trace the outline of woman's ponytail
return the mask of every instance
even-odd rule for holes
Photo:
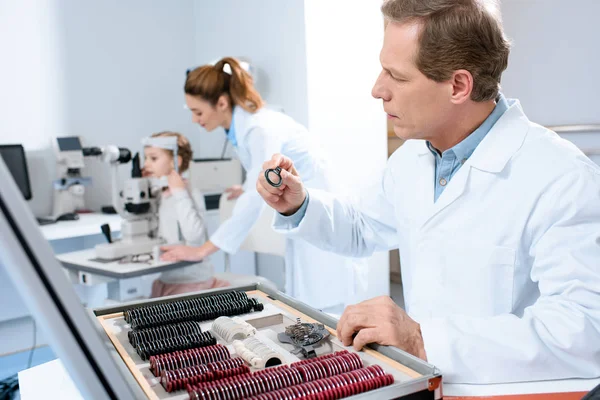
[[[249,112],[255,112],[264,106],[264,102],[260,95],[254,87],[252,78],[249,73],[244,70],[236,59],[229,57],[225,57],[217,62],[214,66],[203,66],[195,69],[188,74],[185,85],[185,93],[190,95],[199,96],[208,101],[215,106],[219,97],[224,94],[228,95],[233,105],[237,105]],[[226,65],[229,65],[230,73],[226,70]]]

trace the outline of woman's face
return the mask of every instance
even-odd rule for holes
[[[153,147],[144,147],[144,163],[143,172],[144,176],[159,178],[163,176],[169,175],[174,168],[173,158],[169,151],[161,148]]]
[[[212,131],[218,127],[224,126],[227,120],[227,116],[231,114],[231,111],[224,96],[221,96],[215,107],[209,103],[209,102],[198,97],[186,94],[185,97],[187,106],[192,113],[192,121],[198,124],[208,131]]]

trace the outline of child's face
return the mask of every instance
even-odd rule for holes
[[[160,178],[160,177],[169,175],[174,168],[173,158],[167,150],[155,147],[144,147],[144,153],[145,157],[144,164],[144,176]]]

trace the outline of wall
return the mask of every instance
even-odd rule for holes
[[[85,145],[99,145],[114,144],[141,152],[141,139],[153,133],[164,130],[176,130],[190,137],[193,146],[197,146],[196,130],[190,121],[189,112],[183,108],[184,101],[183,88],[186,69],[194,63],[194,30],[193,1],[136,0],[124,2],[116,0],[97,2],[82,2],[75,0],[61,1],[58,13],[66,81],[63,91],[67,113],[65,135],[81,135]],[[96,160],[87,160],[86,173],[93,178],[93,187],[87,191],[86,206],[95,209],[109,203],[110,187],[108,166]],[[124,178],[130,170],[124,167],[121,172]]]
[[[326,2],[315,0],[305,0],[306,47],[308,99],[308,126],[310,131],[318,135],[329,154],[339,185],[349,197],[363,195],[366,188],[376,179],[380,178],[387,159],[386,118],[381,102],[371,98],[371,89],[380,71],[379,56],[383,38],[383,20],[379,9],[380,1],[353,2],[351,7],[346,0],[331,0]],[[374,254],[369,260],[368,278],[363,277],[368,283],[368,289],[362,296],[369,297],[389,293],[389,259],[387,252]]]
[[[58,22],[56,11],[57,1],[36,2],[32,0],[18,1],[0,1],[0,51],[3,60],[0,64],[0,105],[2,116],[0,120],[0,143],[20,143],[24,145],[29,157],[29,170],[33,188],[33,200],[29,203],[36,214],[43,214],[49,212],[48,197],[50,189],[47,183],[52,177],[51,173],[54,163],[50,153],[45,148],[51,135],[56,135],[65,129],[65,102],[63,97],[59,95],[64,84],[63,67],[58,35],[57,36]],[[0,304],[4,305],[0,319],[0,354],[32,346],[32,321],[27,317],[28,311],[2,265],[0,263]],[[39,334],[38,343],[44,343],[43,335]],[[19,318],[8,323],[3,321],[13,318]]]
[[[18,1],[0,1],[0,48],[3,58],[0,68],[0,106],[2,110],[0,121],[0,143],[23,143],[26,149],[33,196],[30,204],[35,215],[49,215],[52,206],[50,181],[55,178],[55,160],[51,145],[52,137],[67,135],[80,135],[84,145],[117,144],[137,151],[141,149],[140,139],[154,132],[167,129],[178,130],[189,136],[194,147],[198,146],[195,126],[191,124],[188,111],[183,109],[184,100],[182,88],[186,69],[195,62],[193,0],[173,2],[161,0],[82,2],[74,0]],[[5,272],[0,265],[0,303],[12,305],[0,315],[0,354],[29,347],[32,334],[27,310]],[[108,179],[108,165],[88,159],[84,174],[92,177],[93,185],[86,192],[87,207],[96,209],[110,201],[110,187]],[[44,338],[40,333],[37,344],[44,343]],[[122,168],[122,176],[128,173],[127,168]]]
[[[34,197],[31,203],[35,214],[46,215],[51,212],[51,189],[48,182],[55,177],[54,155],[51,149],[51,138],[56,136],[79,135],[84,145],[116,144],[137,151],[141,150],[140,139],[152,133],[166,129],[177,130],[191,137],[193,145],[197,145],[194,135],[197,131],[189,120],[188,112],[183,109],[184,100],[182,90],[185,70],[195,61],[193,1],[138,0],[123,2],[112,0],[92,3],[67,0],[39,2],[2,2],[2,17],[8,20],[1,25],[8,34],[2,36],[3,46],[14,63],[3,65],[2,82],[3,92],[11,94],[2,98],[2,110],[9,117],[0,123],[0,142],[22,142],[26,146]],[[86,206],[95,210],[110,202],[108,166],[89,158],[82,174],[92,177],[93,185],[86,192]],[[129,171],[124,167],[120,173],[124,177]]]
[[[195,2],[195,12],[196,66],[215,61],[225,56],[244,57],[250,60],[257,69],[256,87],[268,104],[283,108],[284,112],[303,124],[307,124],[306,67],[305,53],[304,6],[302,0],[251,0],[221,0],[213,1]],[[223,131],[219,129],[209,133],[205,132],[200,134],[202,139],[197,153],[203,157],[211,157],[220,156],[224,138]]]
[[[502,0],[502,9],[504,24],[507,35],[513,42],[508,68],[503,77],[502,83],[503,91],[507,96],[519,98],[525,111],[530,119],[543,125],[582,124],[600,124],[600,104],[598,100],[600,85],[597,72],[600,68],[600,56],[598,18],[600,14],[600,2],[593,0],[575,0],[571,1],[553,0]],[[585,134],[566,134],[562,136],[585,148],[600,149],[600,132]],[[600,157],[594,155],[595,162],[600,162]]]
[[[0,1],[0,49],[3,60],[0,65],[0,108],[2,115],[0,119],[0,143],[22,143],[28,153],[29,173],[32,184],[33,198],[30,203],[35,213],[39,215],[48,213],[50,209],[48,202],[51,187],[48,183],[53,177],[54,162],[51,152],[47,150],[50,137],[63,133],[66,128],[66,100],[62,92],[65,83],[64,66],[60,38],[57,32],[59,24],[57,13],[57,0],[39,2],[32,0],[18,1]]]

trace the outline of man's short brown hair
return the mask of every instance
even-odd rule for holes
[[[391,21],[399,23],[417,22],[422,24],[419,39],[419,50],[415,61],[418,68],[425,76],[437,82],[442,82],[449,79],[454,71],[461,69],[467,70],[472,74],[474,82],[471,97],[472,101],[484,101],[496,98],[500,88],[501,73],[507,68],[510,45],[504,34],[499,10],[496,2],[491,0],[386,0],[381,7],[386,23]]]

